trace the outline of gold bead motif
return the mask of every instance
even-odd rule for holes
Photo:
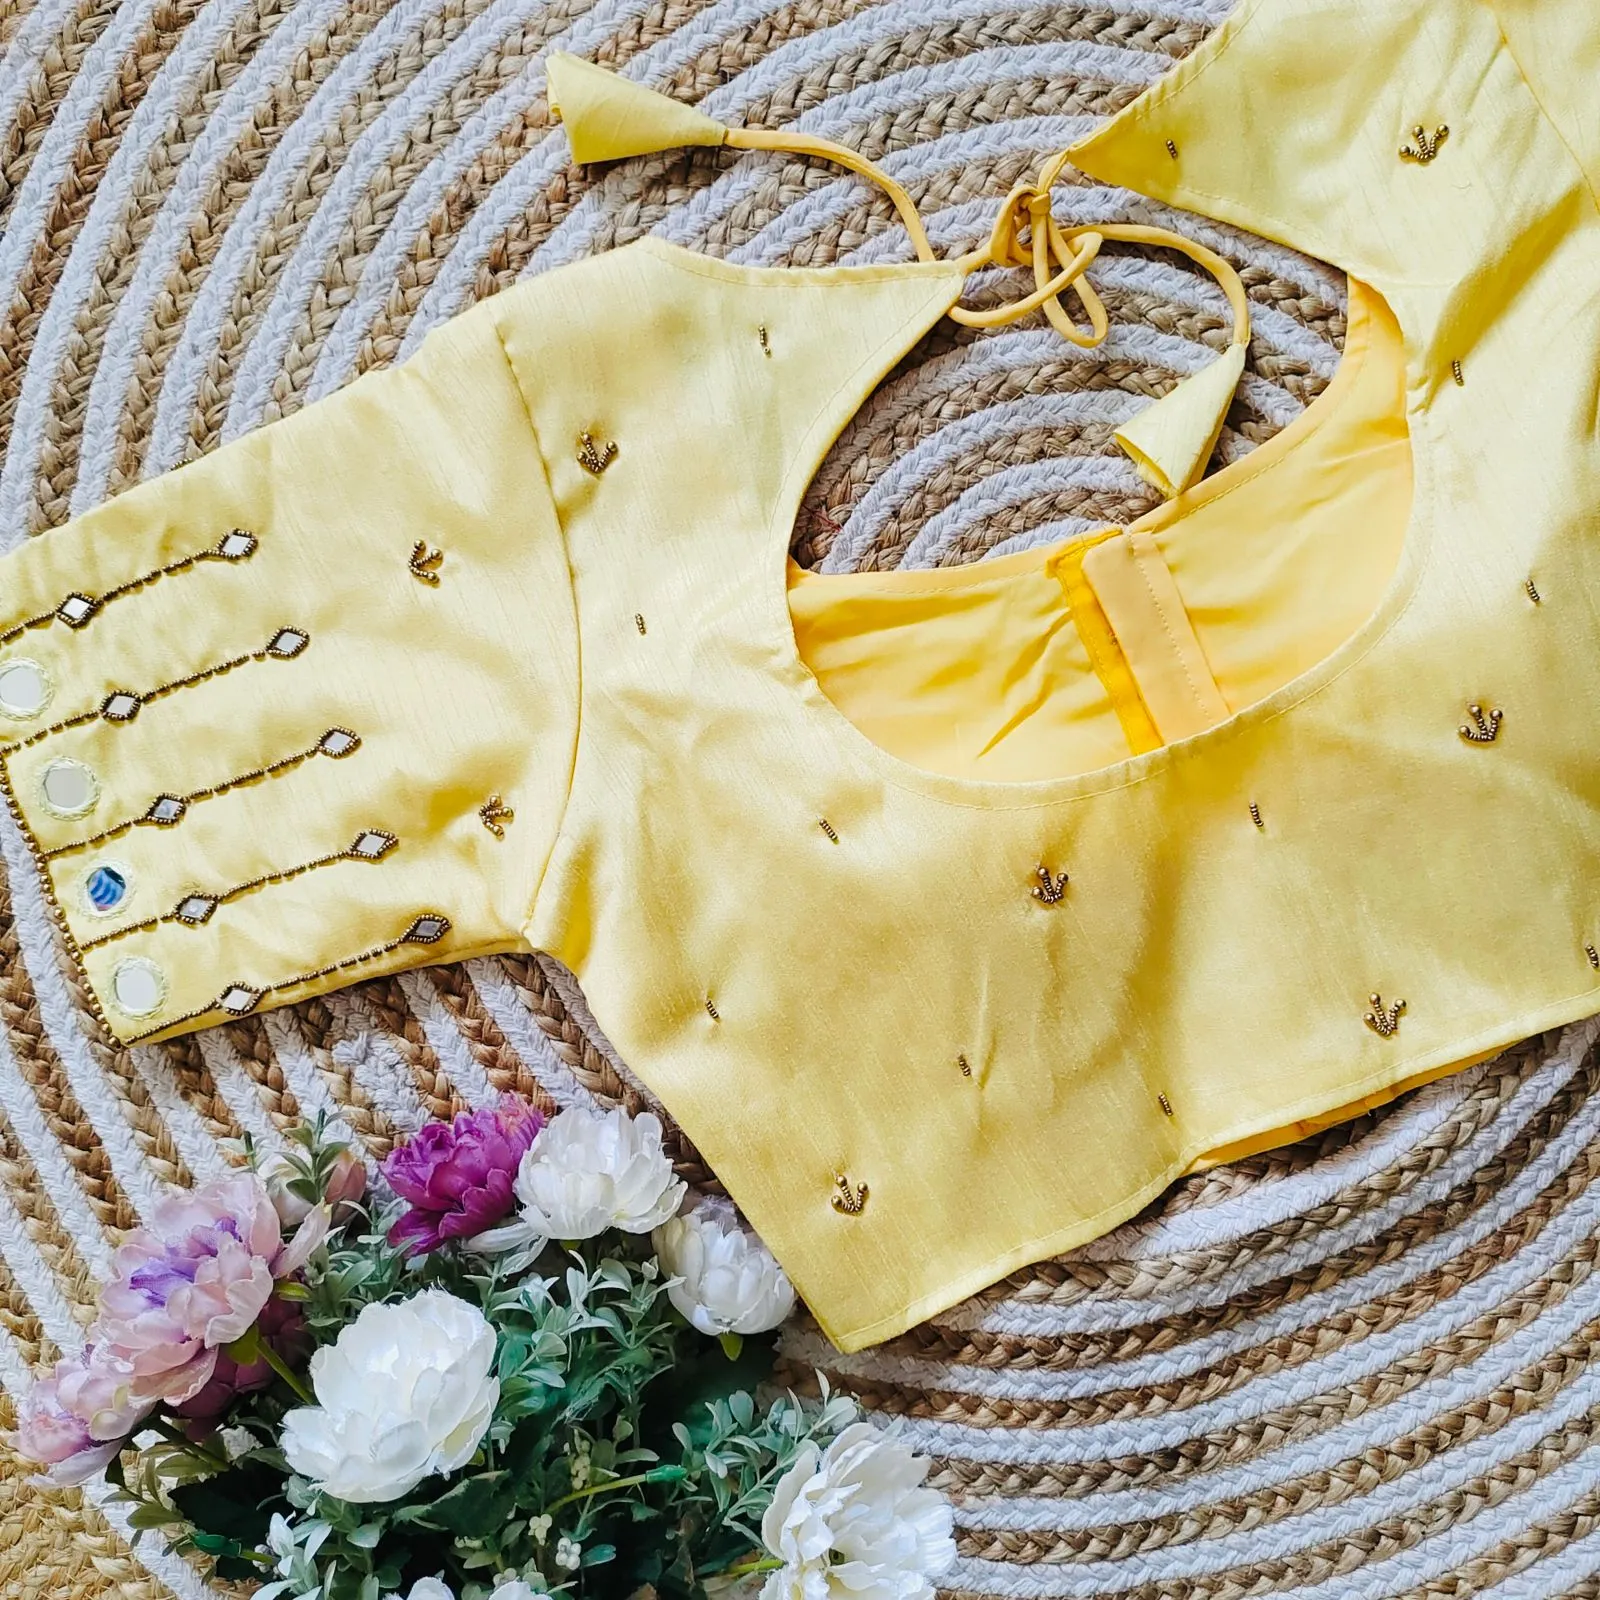
[[[515,821],[515,810],[504,805],[499,794],[495,793],[479,808],[478,813],[483,824],[496,838],[505,838],[505,825]]]
[[[1425,165],[1432,163],[1437,157],[1444,142],[1448,139],[1450,130],[1446,125],[1440,124],[1430,138],[1422,125],[1415,126],[1412,131],[1413,143],[1401,147],[1399,154],[1402,159]]]
[[[720,1014],[718,1009],[708,994],[704,1000],[704,1008],[712,1021],[716,1022],[720,1022]]]
[[[845,1174],[837,1174],[835,1178],[836,1193],[832,1197],[831,1203],[835,1210],[846,1215],[859,1215],[865,1208],[869,1195],[868,1184],[862,1183],[853,1187]]]
[[[964,1077],[970,1079],[973,1075],[972,1068],[965,1054],[958,1055],[958,1065],[961,1072]]]
[[[1036,869],[1036,875],[1040,883],[1031,890],[1032,896],[1045,905],[1054,905],[1063,898],[1069,879],[1067,872],[1061,872],[1059,876],[1053,875],[1047,867],[1041,864]]]
[[[1168,1096],[1163,1092],[1158,1093],[1158,1101],[1163,1112],[1166,1116],[1170,1117],[1174,1115],[1174,1110]]]
[[[1406,1001],[1400,998],[1385,1008],[1380,994],[1374,993],[1369,996],[1371,1008],[1362,1019],[1372,1031],[1385,1038],[1393,1037],[1397,1033],[1401,1018],[1406,1010]]]
[[[437,588],[441,582],[438,573],[444,559],[444,553],[439,549],[429,547],[425,541],[419,540],[414,544],[408,565],[412,575],[425,584]]]
[[[1170,138],[1165,141],[1165,147],[1170,157],[1175,160],[1178,159],[1178,149],[1175,142]]]
[[[615,441],[609,441],[602,446],[596,444],[590,431],[586,429],[579,435],[579,445],[576,458],[581,467],[595,477],[602,475],[616,458],[618,447]]]
[[[1479,704],[1470,704],[1467,709],[1472,722],[1471,726],[1464,724],[1457,729],[1460,737],[1468,742],[1485,744],[1495,742],[1503,719],[1503,712],[1496,707],[1486,713]]]
[[[840,841],[838,833],[827,819],[819,819],[819,826],[831,842],[837,845]]]
[[[773,352],[769,340],[768,331],[765,325],[760,325],[757,330],[761,347],[765,356],[771,359]]]
[[[1533,604],[1538,605],[1542,603],[1542,596],[1533,579],[1529,576],[1524,585],[1525,591]]]
[[[636,613],[634,619],[638,633],[644,637],[647,633],[647,629],[645,620],[642,613]]]
[[[1600,971],[1600,952],[1592,942],[1585,945],[1586,955],[1592,968]]]
[[[1258,804],[1252,801],[1249,805],[1249,812],[1255,827],[1259,830],[1264,830],[1264,821]]]
[[[1459,387],[1465,387],[1465,379],[1463,366],[1459,358],[1451,361],[1451,371],[1455,384]]]

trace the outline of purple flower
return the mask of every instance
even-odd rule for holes
[[[328,1212],[319,1206],[287,1244],[269,1195],[254,1174],[241,1172],[161,1203],[152,1214],[150,1227],[135,1230],[114,1254],[115,1275],[103,1292],[95,1336],[132,1369],[132,1393],[137,1400],[163,1400],[174,1407],[194,1397],[210,1382],[223,1356],[219,1348],[245,1335],[269,1303],[276,1282],[297,1272],[327,1233]]]
[[[504,1219],[515,1208],[514,1182],[520,1160],[543,1124],[539,1111],[512,1095],[503,1095],[496,1106],[457,1115],[452,1123],[434,1122],[423,1127],[414,1139],[392,1151],[382,1165],[390,1185],[412,1208],[390,1229],[390,1241],[416,1254],[430,1252],[449,1239],[466,1238],[487,1230]]]

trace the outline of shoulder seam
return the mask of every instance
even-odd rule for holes
[[[573,794],[584,721],[585,690],[582,622],[567,534],[550,480],[549,462],[517,369],[506,346],[498,314],[491,318],[495,341],[523,409],[531,449],[537,462],[560,541],[566,572],[576,678],[572,732],[568,754],[567,771],[560,808],[543,860],[535,876],[516,934],[528,945],[526,929],[532,924],[549,869],[564,837]]]

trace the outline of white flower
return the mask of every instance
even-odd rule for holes
[[[672,1217],[653,1232],[653,1244],[670,1278],[667,1291],[672,1304],[702,1333],[715,1337],[730,1333],[753,1334],[775,1328],[788,1317],[795,1303],[795,1293],[785,1273],[759,1239],[741,1228],[730,1202],[709,1196],[687,1215]]]
[[[259,1442],[254,1434],[242,1426],[226,1426],[220,1428],[215,1436],[216,1442],[220,1443],[228,1461],[235,1461],[257,1447]]]
[[[408,1593],[407,1600],[456,1600],[451,1588],[439,1577],[431,1576],[417,1579]]]
[[[600,1114],[582,1107],[561,1111],[542,1128],[521,1160],[515,1186],[525,1223],[548,1239],[573,1241],[590,1238],[612,1227],[628,1233],[646,1233],[668,1219],[677,1209],[687,1186],[675,1176],[661,1145],[661,1122],[651,1113],[632,1118],[619,1108]]]
[[[501,1573],[496,1578],[492,1593],[492,1600],[538,1600],[538,1592],[528,1582],[512,1573]]]
[[[859,1422],[845,1429],[819,1458],[815,1444],[808,1444],[779,1483],[762,1523],[762,1537],[770,1552],[785,1564],[765,1581],[761,1600],[932,1600],[934,1579],[948,1571],[955,1558],[952,1510],[942,1494],[920,1487],[930,1464],[871,1424]]]
[[[575,1571],[581,1565],[581,1544],[565,1535],[559,1537],[554,1558],[556,1565],[570,1571]]]
[[[332,1344],[314,1352],[309,1369],[319,1405],[290,1411],[283,1420],[283,1450],[293,1469],[336,1498],[356,1503],[386,1502],[403,1496],[428,1475],[456,1470],[471,1458],[490,1423],[500,1389],[494,1371],[495,1332],[477,1308],[440,1289],[428,1289],[400,1303],[367,1305]]]

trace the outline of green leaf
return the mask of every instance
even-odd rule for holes
[[[258,1359],[260,1351],[260,1335],[259,1326],[253,1323],[243,1335],[227,1344],[223,1347],[226,1354],[241,1366],[251,1365]]]
[[[239,1556],[242,1548],[237,1540],[221,1535],[196,1531],[192,1536],[192,1542],[196,1548],[207,1555],[218,1556],[222,1555]]]
[[[726,1332],[719,1336],[719,1342],[724,1353],[730,1362],[736,1362],[742,1353],[744,1341],[742,1335],[734,1332]]]
[[[127,1515],[128,1526],[138,1529],[159,1529],[181,1525],[185,1519],[179,1514],[169,1510],[157,1503],[142,1503]]]
[[[407,1507],[396,1513],[395,1521],[411,1521],[467,1538],[488,1536],[498,1530],[508,1517],[515,1503],[515,1489],[507,1480],[508,1474],[502,1470],[466,1478],[430,1504]]]
[[[174,1487],[169,1495],[181,1515],[200,1533],[216,1535],[234,1540],[245,1549],[263,1545],[273,1511],[288,1512],[289,1508],[283,1496],[281,1477],[268,1465],[248,1457],[225,1472],[207,1479]]]

